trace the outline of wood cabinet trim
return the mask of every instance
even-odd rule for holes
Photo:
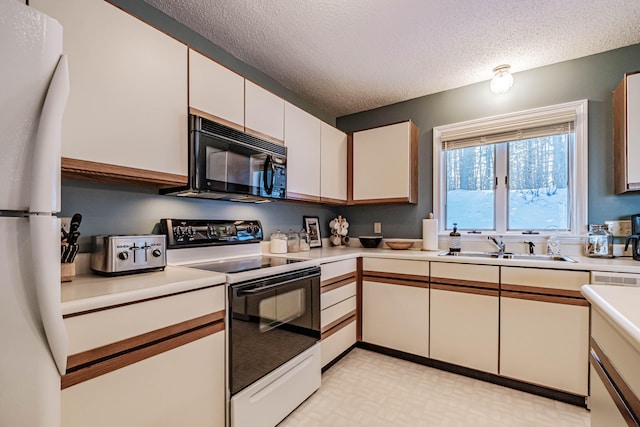
[[[351,200],[351,204],[356,205],[379,204],[405,203],[411,203],[410,198],[406,197],[399,198],[393,198],[375,199],[371,199]]]
[[[285,145],[283,140],[276,138],[258,131],[252,129],[245,126],[244,131],[244,132],[248,134],[280,145]]]
[[[320,196],[310,195],[299,193],[287,192],[286,197],[287,200],[296,201],[318,203],[322,202]]]
[[[348,313],[344,315],[332,322],[328,324],[321,329],[321,340],[329,336],[346,325],[344,325],[329,333],[329,331],[335,328],[339,325],[343,323],[349,323],[348,320],[352,320],[356,318],[357,310],[353,310]]]
[[[501,289],[499,283],[466,280],[446,278],[436,277],[431,276],[431,280],[432,288],[434,284],[453,286],[457,286],[479,288],[491,290],[497,290]]]
[[[553,303],[589,307],[590,305],[586,299],[582,298],[540,294],[517,292],[506,290],[501,290],[501,297],[535,301]]]
[[[501,289],[504,291],[509,291],[535,294],[555,296],[562,297],[570,297],[583,299],[582,293],[578,290],[570,290],[562,289],[548,288],[533,286],[517,285],[505,283],[501,283]]]
[[[336,276],[332,277],[321,282],[321,287],[327,286],[337,282],[341,282],[345,280],[351,280],[353,281],[357,279],[357,271],[352,271],[354,272],[351,272]]]
[[[117,185],[127,185],[152,188],[157,189],[184,186],[189,182],[187,176],[154,171],[83,160],[61,157],[61,172],[62,178]]]
[[[424,288],[429,288],[429,281],[411,279],[411,277],[418,277],[420,276],[403,275],[391,273],[388,273],[388,275],[367,275],[366,272],[363,276],[363,281],[368,281],[388,284],[406,286]]]
[[[335,280],[328,280],[322,283],[321,284],[321,294],[325,293],[356,282],[356,275],[355,274],[351,275],[344,275],[347,276],[337,281]]]
[[[609,394],[614,401],[619,411],[629,426],[637,426],[640,421],[640,400],[633,392],[620,375],[604,352],[592,337],[590,343],[591,347],[590,358],[590,362],[596,372],[604,384]]]
[[[61,389],[64,389],[125,367],[200,339],[213,334],[224,331],[224,322],[216,322],[184,333],[158,342],[154,342],[149,345],[103,360],[97,362],[88,366],[66,374],[61,377]]]
[[[431,290],[439,290],[456,292],[488,296],[497,297],[499,296],[499,291],[496,289],[492,289],[472,287],[456,285],[441,284],[437,283],[431,283]]]
[[[189,114],[191,114],[199,116],[218,123],[234,129],[241,132],[244,132],[244,127],[236,123],[198,109],[193,107],[189,107]]]
[[[359,256],[356,260],[356,270],[357,274],[356,287],[356,308],[358,315],[357,314],[356,334],[356,338],[358,342],[362,341],[362,323],[363,301],[363,258]]]
[[[160,341],[169,339],[196,329],[215,323],[221,323],[224,328],[224,320],[225,312],[222,310],[162,328],[92,349],[68,356],[67,361],[67,372],[71,372],[100,361],[111,358],[123,353],[131,350],[148,346]]]
[[[323,204],[331,205],[335,205],[342,206],[347,204],[347,200],[337,199],[321,196],[319,201]]]

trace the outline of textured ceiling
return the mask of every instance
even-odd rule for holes
[[[640,43],[640,0],[403,0],[144,0],[148,3],[184,24],[244,62],[265,73],[292,91],[333,115],[340,116],[491,79],[493,67],[506,62],[517,72],[634,44]]]

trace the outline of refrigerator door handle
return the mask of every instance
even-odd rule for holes
[[[29,211],[33,213],[47,213],[60,211],[60,183],[61,151],[62,118],[70,89],[67,56],[63,54],[60,58],[51,80],[44,102],[35,139],[30,197],[31,197]]]
[[[66,369],[68,346],[68,336],[63,320],[61,306],[61,296],[59,250],[59,235],[60,225],[57,217],[48,215],[30,215],[29,220],[32,257],[31,264],[33,270],[37,300],[43,326],[52,356],[61,375],[65,375]]]

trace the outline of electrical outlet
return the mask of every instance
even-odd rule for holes
[[[381,233],[381,222],[374,222],[374,233],[379,234]]]
[[[614,236],[619,237],[623,237],[631,235],[631,220],[620,220],[618,221],[605,221],[609,231]]]

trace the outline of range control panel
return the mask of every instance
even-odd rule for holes
[[[124,274],[142,271],[162,269],[166,266],[165,235],[142,235],[136,236],[126,235],[102,235],[93,237],[93,249],[91,257],[91,268],[97,272],[110,275]]]
[[[263,232],[261,224],[258,220],[199,220],[177,219],[162,219],[160,224],[161,228],[167,239],[167,247],[171,249],[186,247],[192,247],[248,243],[255,243],[263,240]]]

